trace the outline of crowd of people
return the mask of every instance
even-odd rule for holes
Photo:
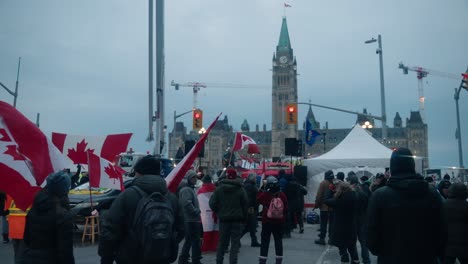
[[[316,198],[315,207],[320,210],[321,221],[319,238],[314,243],[322,245],[330,244],[338,247],[342,263],[371,263],[369,251],[378,258],[378,264],[401,263],[453,264],[458,259],[459,263],[468,263],[468,195],[467,186],[462,183],[450,183],[450,175],[445,175],[443,180],[437,185],[432,177],[424,178],[415,172],[415,162],[410,150],[402,148],[392,152],[389,170],[382,174],[377,174],[372,184],[365,175],[359,179],[354,172],[349,172],[347,178],[343,180],[343,174],[339,173],[335,176],[332,171],[325,172],[325,178],[320,184]],[[357,246],[358,240],[361,247],[361,257],[359,257]],[[327,232],[329,238],[326,242]]]
[[[391,157],[389,170],[375,176],[373,181],[365,176],[359,177],[353,172],[335,174],[331,171],[324,172],[324,179],[318,187],[315,206],[320,212],[320,232],[315,244],[324,245],[338,246],[341,263],[371,263],[370,253],[378,257],[378,263],[406,263],[451,264],[458,260],[461,264],[468,263],[468,189],[463,183],[451,183],[447,174],[437,186],[433,178],[424,178],[416,172],[412,152],[403,148],[394,151]],[[203,228],[200,207],[196,187],[199,176],[195,171],[189,170],[175,193],[169,192],[166,181],[160,175],[160,162],[155,156],[145,156],[134,165],[135,177],[132,185],[119,195],[108,210],[100,216],[100,233],[98,251],[101,264],[120,263],[158,263],[201,264]],[[280,171],[278,176],[269,176],[261,182],[257,182],[257,175],[249,175],[245,180],[240,177],[236,170],[229,168],[218,173],[219,177],[215,183],[209,175],[202,177],[203,185],[212,191],[207,205],[213,213],[212,220],[218,224],[219,234],[216,250],[216,264],[222,264],[229,249],[229,263],[234,264],[238,262],[238,255],[241,249],[240,239],[248,233],[251,241],[250,246],[259,248],[258,264],[267,263],[270,243],[272,236],[275,251],[273,257],[276,264],[284,263],[283,239],[291,237],[292,230],[297,229],[299,234],[304,233],[304,196],[308,191],[292,176]],[[38,193],[26,219],[24,242],[26,248],[17,259],[16,263],[74,263],[73,246],[74,223],[67,195],[74,178],[68,172],[58,172],[49,176],[45,188]],[[258,215],[261,219],[260,240],[257,236]],[[358,240],[360,245],[360,255],[357,246]]]

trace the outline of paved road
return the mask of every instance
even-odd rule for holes
[[[283,240],[284,248],[284,264],[293,263],[328,264],[341,263],[339,257],[337,247],[315,245],[314,241],[317,237],[317,233],[318,225],[306,225],[305,233],[300,235],[297,231],[292,233],[292,238]],[[97,246],[87,244],[83,245],[78,237],[74,251],[77,264],[91,264],[99,263],[99,258],[97,254]],[[247,234],[241,241],[243,245],[239,254],[239,263],[244,264],[258,263],[259,249],[250,247],[250,239]],[[13,263],[13,249],[11,244],[7,245],[0,244],[0,258],[2,264]],[[215,264],[215,253],[204,253],[202,262],[206,264]],[[273,239],[270,243],[269,257],[268,263],[274,263],[274,254]],[[225,263],[228,263],[228,256],[225,256]],[[375,257],[372,263],[376,263]]]

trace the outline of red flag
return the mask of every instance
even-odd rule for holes
[[[248,151],[246,151],[250,154],[256,153],[260,153],[259,149],[255,141],[250,137],[241,133],[237,132],[236,135],[234,142],[232,151],[237,151],[242,150],[247,144],[248,146]]]
[[[0,101],[0,188],[13,197],[17,207],[25,210],[31,205],[35,195],[40,189],[48,175],[68,167],[65,158],[47,138],[38,127],[9,104]]]
[[[88,158],[88,167],[90,187],[99,188],[106,188],[120,190],[124,189],[123,185],[123,181],[122,177],[125,172],[122,168],[113,165],[108,161],[96,155],[91,152],[87,152]]]
[[[203,147],[207,137],[209,133],[216,123],[222,113],[220,113],[206,131],[200,138],[192,148],[185,156],[169,174],[165,179],[169,190],[172,192],[176,192],[178,186],[184,177],[187,172],[191,167],[196,158]]]
[[[52,132],[52,141],[57,148],[74,162],[74,164],[87,164],[87,153],[88,151],[105,159],[113,161],[118,154],[126,151],[130,139],[133,133],[120,134],[116,134],[104,136],[84,136],[63,134]]]
[[[216,187],[213,183],[204,183],[198,191],[197,196],[200,208],[201,213],[201,217],[203,228],[203,243],[201,248],[202,252],[215,252],[217,248],[219,237],[219,228],[218,224],[217,217],[214,213],[209,206],[209,201]]]

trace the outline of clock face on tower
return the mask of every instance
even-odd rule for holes
[[[287,63],[288,59],[286,56],[281,56],[279,60],[280,62],[280,63],[284,64]]]

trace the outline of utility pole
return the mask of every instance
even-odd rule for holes
[[[156,141],[154,154],[161,155],[163,151],[162,152],[161,143],[164,148],[165,142],[165,133],[166,127],[164,124],[164,77],[165,71],[164,67],[165,62],[164,53],[164,0],[156,0]]]
[[[40,117],[40,113],[37,113],[36,120],[36,126],[39,127],[40,127],[40,122],[39,124]]]
[[[383,58],[383,53],[381,35],[379,34],[377,40],[373,38],[370,40],[365,41],[365,44],[369,44],[371,43],[378,42],[378,48],[376,51],[377,54],[379,54],[380,74],[380,83],[381,101],[382,131],[382,140],[385,140],[387,137],[386,113],[385,95],[384,84],[384,79]]]
[[[468,66],[466,72],[464,76],[465,77],[461,82],[459,87],[455,89],[455,93],[454,97],[456,105],[456,109],[457,127],[456,135],[458,140],[459,161],[459,166],[460,168],[464,168],[463,160],[462,141],[462,137],[460,121],[459,104],[460,93],[462,88],[466,89],[468,92],[468,76],[466,75],[468,72]]]
[[[153,17],[153,10],[154,12],[153,1],[155,0],[148,0],[148,58],[148,91],[149,89],[148,98],[148,117],[149,133],[146,141],[150,142],[154,140],[153,129],[153,124],[155,120],[153,109],[153,22],[154,24]]]
[[[14,92],[12,91],[6,86],[2,83],[0,81],[0,86],[2,86],[8,93],[14,97],[13,105],[15,109],[16,107],[17,100],[18,94],[19,76],[21,61],[21,57],[19,57],[18,63],[17,76],[15,88],[15,90]]]

